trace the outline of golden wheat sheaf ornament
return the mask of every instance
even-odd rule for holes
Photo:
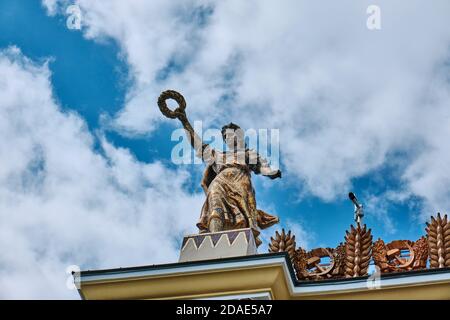
[[[439,268],[450,267],[450,220],[449,222],[446,214],[442,219],[440,213],[438,213],[437,218],[431,217],[431,222],[427,224],[427,228],[426,228],[429,251],[430,267],[433,268]]]
[[[277,231],[276,230],[275,238],[271,237],[271,242],[269,245],[269,252],[273,253],[280,252],[287,252],[292,262],[294,262],[295,258],[295,250],[296,244],[295,239],[295,235],[292,235],[290,229],[287,234],[283,228],[281,234]]]
[[[345,277],[355,277],[367,275],[367,273],[371,257],[372,237],[371,233],[371,229],[367,229],[365,224],[362,228],[358,222],[356,229],[352,224],[350,231],[346,231],[345,242]]]

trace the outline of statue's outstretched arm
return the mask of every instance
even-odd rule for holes
[[[208,144],[203,143],[202,139],[198,135],[194,130],[189,121],[187,117],[185,112],[186,104],[184,97],[179,93],[173,90],[167,90],[162,92],[158,99],[158,105],[162,113],[167,117],[173,119],[178,118],[182,124],[191,145],[194,149],[197,156],[208,162],[209,158],[210,158],[213,151]],[[168,99],[173,99],[178,103],[178,107],[173,111],[168,108],[166,101]]]
[[[271,168],[267,160],[260,156],[257,152],[253,150],[249,150],[248,153],[248,160],[250,165],[252,169],[256,174],[260,174],[268,177],[272,179],[281,178],[281,171],[277,169],[276,170]]]
[[[204,155],[206,149],[209,149],[209,145],[203,142],[199,135],[196,133],[190,123],[185,114],[179,118],[181,122],[192,147],[194,148],[197,157],[198,157],[203,159]]]

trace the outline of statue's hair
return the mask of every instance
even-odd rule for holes
[[[231,122],[228,124],[223,126],[221,132],[223,137],[224,135],[225,137],[226,130],[229,129],[235,130],[242,129],[239,126]]]

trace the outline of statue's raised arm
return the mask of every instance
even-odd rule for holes
[[[183,96],[179,92],[172,90],[166,90],[159,95],[158,102],[158,106],[162,113],[167,117],[171,119],[178,118],[182,124],[185,130],[187,136],[191,144],[195,151],[197,156],[203,159],[204,151],[209,145],[202,142],[202,140],[194,130],[187,117],[185,112],[186,106],[186,102]],[[168,108],[166,100],[171,99],[177,101],[178,107],[173,111]]]

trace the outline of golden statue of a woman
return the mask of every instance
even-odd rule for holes
[[[158,105],[162,113],[167,117],[172,119],[177,118],[181,121],[192,146],[196,152],[196,156],[200,157],[207,165],[203,177],[201,185],[206,195],[206,200],[203,206],[197,226],[201,233],[247,228],[252,228],[257,245],[261,244],[259,237],[259,229],[264,229],[271,226],[280,220],[276,217],[256,208],[255,194],[251,181],[251,172],[264,175],[272,179],[281,178],[281,170],[272,170],[266,160],[261,157],[253,150],[247,149],[242,131],[237,125],[230,123],[222,128],[222,136],[227,145],[229,150],[224,152],[213,149],[210,145],[203,143],[201,138],[196,134],[188,120],[185,112],[186,102],[181,94],[172,90],[163,91],[158,100]],[[178,107],[173,111],[167,108],[166,99],[173,99],[178,103]]]

